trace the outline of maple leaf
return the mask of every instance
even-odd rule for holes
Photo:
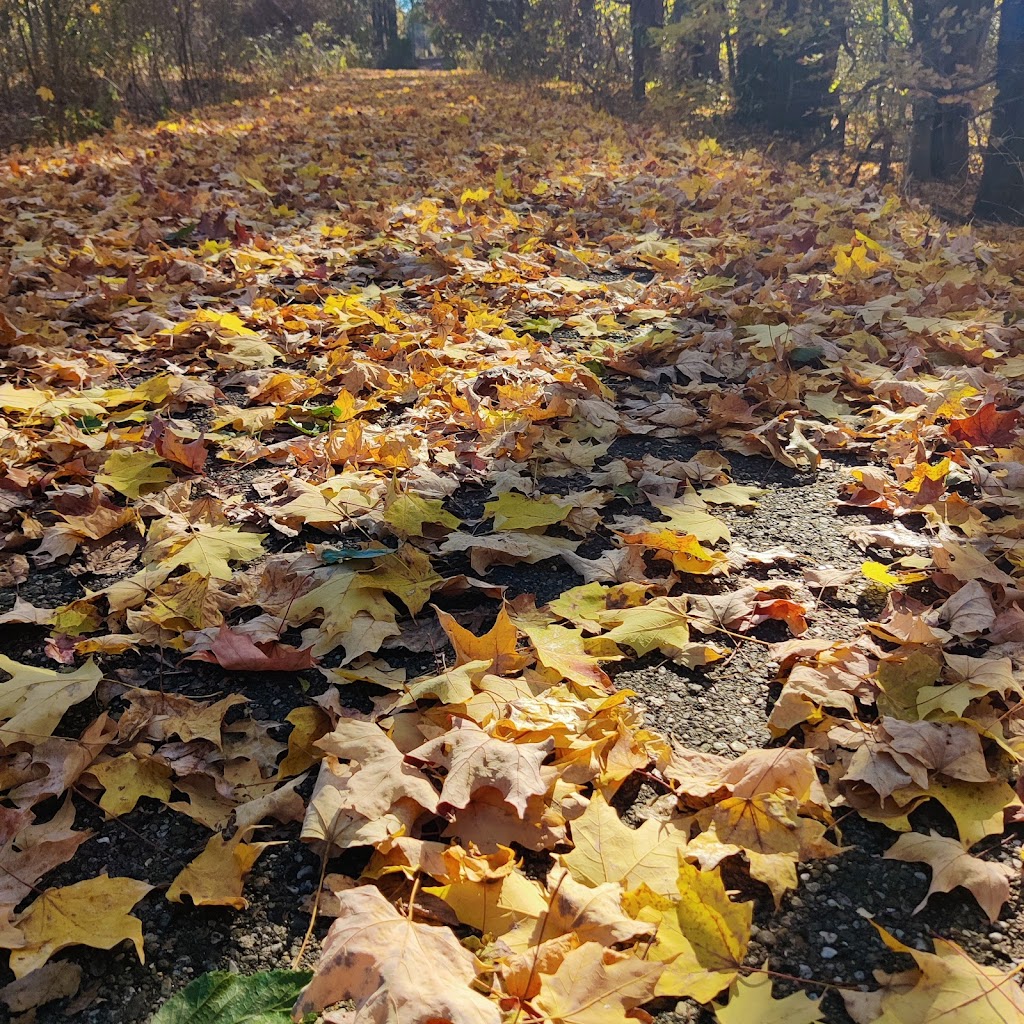
[[[677,892],[671,897],[660,896],[644,884],[626,895],[623,905],[639,919],[654,925],[657,929],[654,943],[648,951],[648,957],[667,964],[656,989],[657,995],[687,996],[706,1002],[728,987],[736,978],[745,957],[751,934],[753,903],[731,901],[722,881],[719,869],[704,871],[680,858],[678,865]]]
[[[703,866],[710,867],[731,854],[742,852],[749,862],[751,876],[769,887],[778,905],[786,891],[797,887],[796,861],[830,857],[842,851],[824,838],[826,825],[798,816],[799,802],[784,791],[775,793],[761,793],[748,798],[730,797],[700,812],[697,818],[702,830],[688,846],[689,855],[699,858]]]
[[[619,660],[617,655],[598,657],[588,653],[587,645],[581,632],[553,622],[543,613],[533,607],[532,601],[521,598],[515,604],[514,624],[527,636],[535,650],[539,664],[563,678],[599,693],[612,689],[610,679],[600,667],[602,661]]]
[[[347,806],[368,819],[384,814],[400,799],[409,799],[425,809],[435,811],[438,801],[437,794],[428,779],[395,744],[381,728],[371,723],[349,720],[339,722],[334,730],[317,741],[316,746],[333,756],[351,761],[356,767],[346,788]]]
[[[153,887],[147,883],[130,878],[111,878],[104,874],[66,887],[46,889],[23,911],[14,918],[13,924],[22,936],[21,942],[11,951],[10,966],[17,979],[42,966],[56,952],[73,945],[84,945],[99,949],[110,949],[127,939],[132,942],[142,963],[144,959],[141,921],[128,913]],[[0,946],[10,948],[4,935],[0,934]]]
[[[0,669],[12,677],[0,686],[0,718],[8,719],[0,728],[0,742],[12,743],[22,739],[34,742],[52,734],[66,711],[73,705],[85,700],[92,695],[103,674],[91,659],[76,671],[65,673],[21,664],[0,654]]]
[[[500,1024],[499,1007],[472,989],[482,966],[448,929],[419,924],[398,913],[375,887],[364,886],[337,893],[338,915],[323,943],[321,957],[312,979],[294,1006],[293,1019],[300,1022],[305,1015],[342,1000],[353,999],[360,1018],[378,1024],[426,1024],[441,1020],[470,1024]]]
[[[108,455],[103,472],[96,475],[95,479],[97,483],[106,485],[129,498],[136,499],[144,492],[159,490],[174,480],[174,473],[167,467],[158,468],[163,459],[159,454],[121,449],[117,449]]]
[[[516,652],[518,630],[509,615],[507,608],[503,604],[491,629],[479,637],[463,627],[450,615],[435,607],[434,610],[455,651],[457,666],[469,663],[485,663],[498,674],[521,667],[524,661]]]
[[[411,493],[405,492],[392,495],[386,505],[382,518],[402,537],[422,537],[425,523],[436,524],[444,529],[455,530],[461,525],[461,521],[443,508],[443,502],[439,499],[427,499]]]
[[[1020,410],[1014,409],[1000,413],[995,403],[990,402],[985,404],[974,414],[963,419],[951,419],[947,429],[951,439],[974,446],[1005,446],[1011,443],[1015,436],[1015,428],[1021,416]]]
[[[50,820],[43,823],[33,823],[33,813],[28,809],[0,813],[0,908],[13,908],[30,894],[39,880],[50,871],[71,859],[80,846],[94,835],[90,830],[75,831],[71,827],[75,817],[75,807],[69,796]]]
[[[475,572],[486,572],[490,565],[495,563],[512,565],[522,563],[531,564],[551,558],[575,553],[580,542],[519,531],[509,530],[508,532],[486,536],[477,536],[461,533],[453,533],[443,543],[440,548],[441,553],[447,554],[469,550],[470,564]]]
[[[312,651],[299,649],[277,642],[256,643],[244,634],[236,631],[225,625],[221,625],[210,647],[189,654],[189,660],[198,660],[217,664],[230,671],[242,671],[293,672],[312,667],[314,662]]]
[[[885,852],[884,857],[888,859],[927,863],[932,869],[932,879],[927,895],[912,912],[918,913],[925,907],[931,894],[937,892],[948,892],[960,885],[969,889],[992,921],[996,921],[1003,906],[1010,898],[1010,870],[998,862],[987,862],[969,854],[959,841],[944,837],[932,830],[928,836],[917,833],[909,833],[899,837],[896,843]]]
[[[512,743],[494,738],[474,723],[466,720],[457,720],[447,733],[416,748],[405,755],[411,760],[446,768],[438,810],[466,808],[481,789],[493,789],[523,817],[530,797],[544,795],[549,787],[540,770],[542,765],[554,748],[554,741],[550,738],[538,743]]]
[[[36,970],[0,988],[0,1001],[13,1013],[23,1013],[59,999],[72,997],[79,991],[82,974],[81,966],[70,961],[50,961]]]
[[[152,758],[140,757],[131,752],[90,766],[88,774],[94,778],[103,789],[100,806],[109,816],[115,817],[133,810],[140,798],[147,797],[165,802],[171,799],[171,767]]]
[[[202,473],[209,454],[208,446],[202,437],[191,441],[187,441],[170,429],[165,421],[158,417],[151,422],[149,436],[157,454],[163,459],[173,462],[195,473]]]
[[[550,904],[529,937],[529,947],[539,946],[551,939],[572,932],[581,943],[596,942],[604,946],[614,946],[635,942],[653,936],[654,926],[631,918],[623,910],[623,887],[616,883],[605,883],[591,887],[575,881],[564,867],[556,867],[551,870],[547,882]]]
[[[323,757],[325,752],[314,744],[331,730],[331,719],[320,707],[306,706],[293,709],[284,719],[293,726],[288,736],[287,754],[278,765],[277,776],[279,780],[298,775],[314,765]]]
[[[842,992],[849,1013],[860,1024],[932,1024],[959,1019],[975,1024],[1001,1024],[1024,1017],[1024,996],[1017,979],[1017,970],[1005,974],[1000,968],[977,964],[956,944],[940,938],[934,939],[935,953],[929,953],[906,946],[876,924],[876,928],[890,949],[913,957],[917,965],[915,970],[896,975],[876,971],[876,979],[883,986],[879,991],[868,993]]]
[[[629,954],[615,952],[596,942],[588,942],[567,953],[553,974],[540,974],[540,987],[532,1003],[554,1024],[626,1024],[628,1011],[652,999],[663,965],[643,961]]]
[[[502,862],[498,869],[485,872],[462,869],[444,885],[427,887],[423,890],[444,900],[455,912],[460,921],[477,929],[483,934],[502,938],[505,943],[509,943],[508,931],[522,921],[534,922],[545,913],[548,905],[541,886],[514,867],[514,852],[500,845],[494,859],[501,858]],[[444,853],[446,864],[458,847],[453,847]]]
[[[659,527],[683,534],[691,535],[704,544],[714,544],[720,541],[729,541],[731,537],[730,530],[724,522],[707,511],[707,502],[688,484],[685,489],[678,497],[668,501],[653,501],[654,505],[663,516],[667,517],[668,522],[655,524]]]
[[[377,651],[384,640],[399,633],[394,608],[380,592],[371,586],[365,586],[363,575],[341,567],[320,578],[312,589],[289,602],[286,612],[287,621],[293,625],[301,625],[318,616],[322,618],[317,637],[310,648],[313,657],[320,657],[341,644],[345,646],[346,663],[364,653]]]
[[[541,529],[563,521],[570,514],[571,506],[567,504],[562,504],[549,497],[531,498],[514,491],[506,491],[493,500],[486,503],[484,507],[488,517],[494,517],[494,530],[528,530]]]
[[[572,822],[573,851],[560,857],[561,862],[578,881],[594,886],[607,882],[621,883],[627,891],[645,882],[655,893],[672,896],[677,894],[679,854],[686,850],[688,830],[675,825],[648,820],[635,830],[623,823],[616,812],[598,791],[591,799],[584,814]]]
[[[603,634],[603,639],[631,647],[639,658],[655,650],[659,650],[668,657],[690,667],[716,660],[717,652],[703,644],[690,642],[689,622],[687,612],[687,597],[659,597],[641,607],[611,611],[602,615],[602,624],[612,627]]]
[[[148,543],[143,558],[146,563],[159,562],[163,568],[172,570],[184,564],[205,576],[221,580],[232,579],[231,561],[248,562],[263,556],[262,541],[266,535],[246,533],[231,525],[199,523],[181,525],[170,518],[155,521],[149,530]]]
[[[802,992],[793,993],[780,999],[773,998],[773,987],[771,977],[765,974],[752,974],[738,978],[730,992],[729,1002],[724,1006],[714,1004],[715,1015],[720,1024],[745,1024],[755,1021],[759,1024],[819,1024],[823,1019],[821,1005]]]
[[[254,864],[264,850],[279,843],[253,843],[247,841],[255,830],[254,825],[239,829],[228,841],[221,835],[214,835],[200,854],[176,875],[167,892],[169,902],[181,903],[186,894],[196,906],[227,906],[242,911],[249,903],[242,895],[244,880]]]
[[[654,530],[640,533],[622,535],[623,542],[628,545],[634,545],[655,551],[657,557],[669,561],[677,569],[688,574],[707,574],[723,570],[728,558],[725,554],[704,548],[694,535],[675,533],[669,530]]]

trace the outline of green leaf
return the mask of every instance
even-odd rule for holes
[[[312,977],[310,972],[277,970],[261,972],[247,977],[222,971],[203,974],[172,997],[151,1019],[150,1024],[290,1024],[292,1007],[302,989]]]

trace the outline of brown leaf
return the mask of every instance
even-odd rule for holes
[[[500,1024],[501,1016],[496,1005],[472,989],[482,966],[448,928],[419,924],[398,913],[374,887],[364,886],[337,893],[338,917],[329,929],[313,978],[294,1007],[293,1019],[300,1022],[304,1016],[341,1000],[354,1000],[359,1017],[373,1024],[436,1024],[442,1020],[458,1024]]]
[[[481,789],[493,789],[523,817],[530,796],[542,796],[549,788],[539,769],[554,748],[554,740],[550,738],[538,743],[513,743],[495,739],[470,720],[457,720],[449,732],[412,750],[407,756],[412,760],[444,767],[447,771],[440,796],[439,809],[459,809],[467,807]]]

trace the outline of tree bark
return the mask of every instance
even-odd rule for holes
[[[836,104],[830,88],[835,74],[845,18],[843,0],[741,0],[738,9],[737,53],[734,83],[736,120],[775,132],[798,136],[818,133],[829,126]]]
[[[919,181],[960,181],[967,177],[970,156],[969,123],[973,112],[969,101],[940,103],[938,95],[928,95],[927,90],[954,88],[958,76],[968,75],[972,80],[976,75],[991,21],[993,0],[958,0],[954,6],[947,0],[912,0],[912,33],[926,79],[923,85],[927,93],[914,101],[910,149],[907,168],[908,176]]]
[[[1024,0],[1003,0],[997,52],[996,86],[997,93],[981,183],[974,209],[977,218],[1024,225]]]
[[[398,37],[397,0],[373,0],[371,12],[375,55],[380,66],[385,67],[392,66],[397,53]]]
[[[674,0],[668,23],[676,25],[686,22],[685,34],[676,40],[672,57],[672,71],[675,84],[681,85],[688,81],[721,81],[720,51],[724,33],[721,28],[724,19],[717,3],[698,0]]]
[[[630,16],[632,40],[632,94],[634,101],[640,103],[645,100],[647,84],[654,71],[657,60],[658,49],[651,39],[651,29],[664,26],[664,0],[630,0]]]

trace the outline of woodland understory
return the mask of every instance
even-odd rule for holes
[[[383,1024],[618,1024],[622,1022],[1001,1024],[1023,1020],[1019,760],[1024,753],[1024,426],[1024,236],[1019,230],[950,225],[890,187],[832,185],[807,169],[611,117],[540,91],[465,73],[355,71],[256,100],[4,158],[0,167],[0,670],[0,1000],[21,1024],[65,1020],[134,1024],[203,972],[289,971],[273,983],[299,991],[293,1018]]]

